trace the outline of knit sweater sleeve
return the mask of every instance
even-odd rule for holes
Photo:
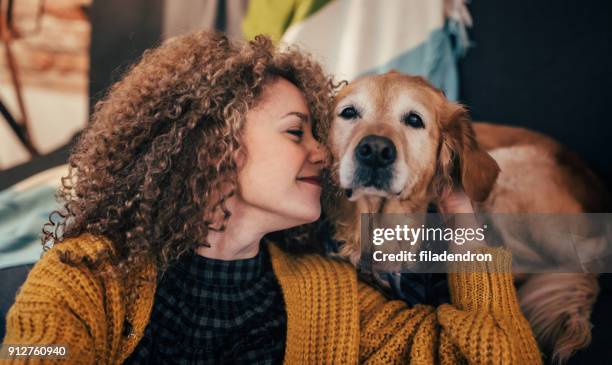
[[[100,323],[100,318],[105,318],[101,284],[88,269],[74,267],[60,261],[58,253],[54,248],[43,256],[30,272],[25,282],[18,292],[15,302],[8,312],[6,320],[6,333],[3,344],[32,345],[55,344],[67,346],[67,360],[71,363],[92,364],[102,360],[95,355],[105,344],[95,342],[106,339],[105,323]],[[30,357],[26,360],[14,360],[14,363],[43,364],[61,362],[59,359]]]
[[[361,336],[360,343],[360,361],[366,363],[454,364],[458,363],[479,364],[541,364],[541,356],[529,325],[520,311],[511,273],[511,253],[503,248],[481,248],[481,252],[493,254],[494,260],[490,262],[475,262],[455,264],[448,276],[452,302],[435,308],[423,305],[408,307],[401,301],[389,301],[376,290],[364,283],[359,283]]]

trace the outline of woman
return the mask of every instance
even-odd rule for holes
[[[379,292],[358,281],[354,269],[347,264],[305,251],[318,249],[300,226],[317,220],[320,214],[321,173],[328,156],[315,137],[324,140],[334,87],[318,65],[296,50],[276,51],[264,36],[244,45],[233,44],[217,33],[197,33],[172,40],[145,55],[97,106],[93,120],[70,157],[72,170],[61,191],[63,220],[46,239],[55,244],[34,267],[8,315],[5,343],[56,343],[69,345],[69,360],[82,363],[291,363],[461,363],[540,363],[534,338],[518,307],[510,273],[510,253],[489,249],[500,257],[492,273],[461,273],[449,275],[453,305],[408,307],[400,301],[387,301]],[[446,201],[446,211],[472,210],[461,193]]]

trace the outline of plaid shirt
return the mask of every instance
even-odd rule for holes
[[[281,289],[275,277],[267,250],[264,244],[255,258],[229,261],[206,258],[196,254],[189,254],[167,270],[156,291],[152,313],[143,337],[134,351],[123,364],[274,364],[282,362],[284,355],[287,317]]]

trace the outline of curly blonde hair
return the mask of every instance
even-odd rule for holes
[[[60,216],[59,221],[50,220],[43,229],[43,243],[45,250],[66,238],[88,233],[105,236],[112,243],[112,252],[106,252],[103,259],[112,261],[115,270],[127,277],[130,269],[143,264],[145,259],[152,259],[162,271],[175,259],[198,246],[209,246],[205,241],[209,230],[222,230],[231,213],[225,206],[225,201],[236,192],[238,170],[234,157],[243,152],[241,136],[247,112],[258,103],[265,84],[281,76],[296,85],[305,96],[313,122],[313,133],[324,141],[331,117],[331,105],[335,89],[331,79],[311,57],[294,48],[276,49],[269,38],[260,35],[250,42],[230,42],[223,34],[212,32],[198,32],[168,40],[156,49],[146,51],[141,60],[131,67],[122,79],[111,87],[105,98],[96,105],[91,124],[83,132],[69,158],[69,172],[56,196],[64,206],[51,214]],[[275,240],[303,242],[313,231],[303,227],[276,234]],[[220,212],[224,218],[222,222],[213,222],[212,217]],[[75,264],[75,258],[66,257],[62,259]],[[307,247],[291,243],[288,248]]]

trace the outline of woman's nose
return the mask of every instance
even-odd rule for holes
[[[318,142],[314,142],[312,148],[310,152],[310,162],[314,164],[321,163],[326,164],[328,163],[329,153],[326,147]]]

